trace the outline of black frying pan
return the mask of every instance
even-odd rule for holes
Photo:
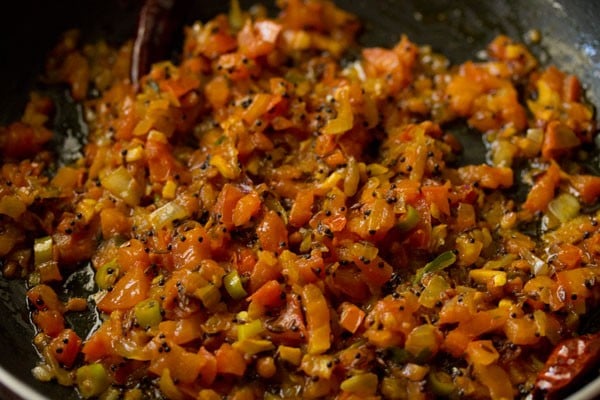
[[[579,76],[584,84],[589,101],[600,105],[600,25],[596,22],[600,12],[600,2],[581,0],[490,0],[484,1],[416,0],[336,0],[340,6],[360,16],[366,28],[361,40],[366,45],[392,46],[403,32],[418,44],[429,44],[455,62],[471,59],[498,33],[505,33],[517,40],[524,40],[526,32],[533,28],[540,29],[543,39],[541,44],[530,47],[543,62],[556,64],[561,68]],[[102,37],[115,44],[133,36],[141,1],[111,0],[56,0],[20,0],[3,3],[0,15],[0,125],[20,117],[29,92],[42,70],[47,52],[65,29],[80,28],[86,41]],[[38,357],[31,343],[34,332],[29,320],[25,299],[25,289],[23,281],[8,281],[0,277],[0,384],[0,399],[78,399],[74,391],[55,384],[36,381],[30,372]],[[205,20],[227,9],[229,0],[190,0],[191,4],[185,18],[189,23],[195,19]],[[56,142],[60,146],[60,135],[65,133],[70,122],[74,121],[72,104],[61,104],[55,120]],[[600,396],[600,378],[575,394],[578,399],[589,399]],[[88,315],[74,316],[77,327],[84,334],[91,324]],[[82,290],[76,281],[67,285],[68,290]],[[77,278],[85,281],[88,271],[82,271]],[[248,0],[241,3],[246,7],[256,1]],[[83,128],[70,126],[77,133]],[[481,147],[480,143],[473,141],[470,145]]]

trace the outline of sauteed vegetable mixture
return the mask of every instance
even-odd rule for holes
[[[595,333],[581,334],[587,317],[600,304],[600,239],[597,210],[600,180],[586,168],[596,129],[593,108],[585,102],[578,78],[551,66],[541,66],[524,45],[500,35],[487,46],[485,59],[454,66],[443,56],[402,36],[393,48],[357,47],[358,19],[327,1],[285,0],[276,19],[269,18],[261,5],[242,12],[234,1],[230,13],[187,28],[180,62],[157,62],[135,87],[129,80],[131,42],[116,50],[103,43],[79,46],[76,32],[69,32],[50,54],[45,81],[68,84],[71,97],[82,105],[90,134],[81,159],[60,167],[50,149],[52,100],[34,92],[21,120],[0,129],[0,252],[3,277],[27,277],[40,364],[32,367],[36,378],[74,386],[83,398],[253,399],[314,398],[357,399],[424,399],[436,397],[509,399],[530,396],[556,396],[599,357],[600,340]],[[74,271],[92,263],[96,292],[89,298],[59,298],[56,287]],[[453,127],[462,123],[486,143],[487,164],[466,165]],[[88,334],[80,337],[64,317],[88,308],[99,311],[99,324]]]

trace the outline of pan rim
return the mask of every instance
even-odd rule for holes
[[[48,400],[48,398],[41,394],[30,386],[4,368],[1,364],[0,366],[0,384],[12,395],[17,396],[18,399],[39,400]]]

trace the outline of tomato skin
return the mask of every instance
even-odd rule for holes
[[[171,340],[176,344],[185,344],[201,337],[203,333],[201,326],[204,317],[199,313],[186,318],[176,321],[169,320],[161,322],[158,327],[159,331],[165,335],[167,339]]]
[[[216,361],[216,368],[218,373],[223,374],[230,374],[236,376],[243,376],[246,369],[246,363],[241,353],[225,342],[215,353]]]
[[[584,202],[589,204],[593,203],[597,200],[600,195],[600,177],[591,175],[573,175],[570,179],[571,183],[578,192],[581,198]]]
[[[121,310],[128,309],[134,306],[139,302],[146,298],[150,285],[150,277],[146,274],[144,269],[140,266],[133,266],[122,278],[118,280],[113,289],[106,294],[97,304],[98,308],[103,312],[109,313],[116,310]]]
[[[64,219],[59,226],[59,230],[52,235],[53,241],[58,251],[59,257],[59,261],[66,264],[73,264],[90,259],[95,249],[95,239],[97,235],[97,230],[95,224],[83,227],[79,230],[75,232],[69,233],[69,223],[68,219]]]
[[[525,202],[523,208],[531,212],[544,211],[554,196],[554,192],[560,181],[560,169],[556,163],[552,162],[550,166],[543,176],[537,180],[529,193]]]
[[[117,257],[119,265],[124,271],[128,271],[133,268],[147,268],[150,264],[150,256],[146,253],[144,244],[135,239],[130,241],[128,246],[123,246],[118,250]]]
[[[64,329],[57,337],[52,340],[49,346],[50,354],[54,356],[56,360],[66,367],[68,368],[72,367],[79,352],[82,342],[78,335],[72,329]]]
[[[238,34],[239,51],[243,54],[250,58],[256,58],[260,56],[266,55],[274,49],[277,38],[282,28],[280,25],[272,21],[265,20],[252,23],[249,19]]]
[[[341,306],[340,311],[340,324],[343,328],[352,333],[355,333],[359,328],[361,326],[365,316],[365,312],[354,304],[348,302],[344,302]]]
[[[314,195],[312,191],[308,190],[309,191],[299,191],[296,196],[295,200],[290,212],[290,224],[295,227],[300,227],[309,221],[312,216],[312,208],[314,200]]]
[[[301,295],[302,301],[305,308],[309,340],[307,350],[309,354],[319,354],[323,353],[329,349],[331,345],[330,336],[331,329],[330,322],[330,311],[325,297],[319,288],[313,284],[309,284],[303,287]]]
[[[250,300],[259,304],[263,306],[268,306],[273,307],[278,306],[281,302],[281,294],[283,293],[280,284],[275,280],[270,280],[263,285],[248,298]]]
[[[202,260],[209,259],[211,254],[210,245],[206,231],[201,227],[197,227],[184,233],[179,237],[176,238],[171,242],[173,263],[175,269],[188,269],[190,270],[199,266]],[[180,240],[185,237],[184,241]]]
[[[263,249],[264,250],[271,251],[275,253],[279,252],[287,248],[288,240],[288,234],[286,226],[280,217],[273,211],[268,211],[257,229],[258,239]]]
[[[131,227],[131,223],[126,215],[120,210],[116,208],[109,208],[103,209],[100,213],[100,221],[103,239],[104,237],[106,239],[119,234],[124,234],[128,232]]]
[[[239,199],[233,211],[232,217],[232,221],[235,226],[240,226],[245,224],[249,222],[253,216],[257,214],[260,209],[261,201],[257,193],[253,192],[246,195]]]
[[[176,174],[180,167],[173,156],[169,145],[155,140],[148,140],[146,143],[145,151],[148,159],[148,164],[150,175],[150,180],[153,182],[159,182],[164,183],[172,176]]]
[[[204,353],[198,354],[186,351],[186,350],[173,342],[166,340],[160,346],[150,365],[149,370],[157,375],[161,375],[164,369],[168,368],[173,378],[183,383],[190,383],[194,381],[201,372],[205,364],[208,363],[211,356]]]
[[[63,306],[54,290],[49,286],[42,284],[32,287],[27,293],[27,297],[31,303],[40,311],[51,310],[59,311],[62,310]]]
[[[542,148],[542,154],[544,158],[549,159],[557,158],[562,155],[579,146],[582,143],[573,131],[559,121],[551,121],[546,128]]]
[[[270,280],[277,280],[281,275],[281,270],[277,264],[273,253],[264,251],[262,259],[261,257],[254,265],[250,277],[249,288],[251,293],[254,293]]]
[[[221,223],[228,229],[232,229],[234,226],[233,216],[236,204],[245,194],[237,187],[231,184],[225,184],[219,194],[213,210]]]
[[[446,215],[450,215],[450,209],[448,193],[448,187],[444,185],[445,186],[426,186],[422,187],[422,191],[427,202],[431,205],[435,204],[441,212]]]
[[[84,355],[84,360],[87,362],[91,362],[99,360],[113,353],[111,339],[109,335],[110,333],[109,326],[106,322],[95,332],[88,338],[82,348],[82,352]]]
[[[281,312],[279,317],[273,322],[272,326],[277,327],[277,331],[272,334],[274,339],[275,340],[288,345],[297,345],[303,341],[307,334],[305,320],[302,311],[302,306],[300,301],[296,295],[287,293],[285,309]]]
[[[507,188],[513,185],[514,178],[512,169],[505,167],[494,167],[486,165],[468,165],[470,166],[460,167],[458,171],[461,178],[465,183],[474,184],[476,181],[481,187],[495,189],[502,187]]]
[[[52,337],[55,337],[64,330],[64,318],[62,314],[56,310],[41,310],[33,315],[33,320],[36,325],[46,334]]]

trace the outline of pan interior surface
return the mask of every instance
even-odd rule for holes
[[[600,13],[600,3],[583,0],[530,0],[526,5],[518,0],[488,2],[433,0],[425,2],[417,0],[396,1],[392,0],[339,0],[335,3],[360,17],[365,29],[361,38],[362,44],[388,46],[397,42],[402,32],[419,45],[430,44],[433,49],[446,55],[455,63],[475,58],[491,39],[502,32],[519,41],[524,41],[529,29],[539,29],[542,35],[541,44],[530,47],[543,62],[556,64],[561,68],[580,77],[591,103],[600,104],[600,26],[594,20]],[[0,124],[7,124],[21,114],[29,92],[43,70],[44,60],[49,50],[66,29],[81,28],[85,42],[102,37],[113,43],[120,43],[134,34],[139,2],[121,0],[91,1],[62,0],[55,2],[23,0],[4,10],[6,24],[0,24]],[[29,320],[24,281],[0,279],[0,313],[4,316],[0,335],[0,372],[0,380],[9,390],[24,399],[79,399],[78,393],[54,383],[45,383],[35,380],[31,372],[39,358],[31,342],[35,332]],[[188,23],[196,19],[205,20],[226,9],[228,1],[208,1],[204,2],[191,2]],[[572,396],[574,400],[593,398],[600,393],[600,384],[594,381],[589,387]],[[242,1],[242,6],[247,7],[256,1]]]

